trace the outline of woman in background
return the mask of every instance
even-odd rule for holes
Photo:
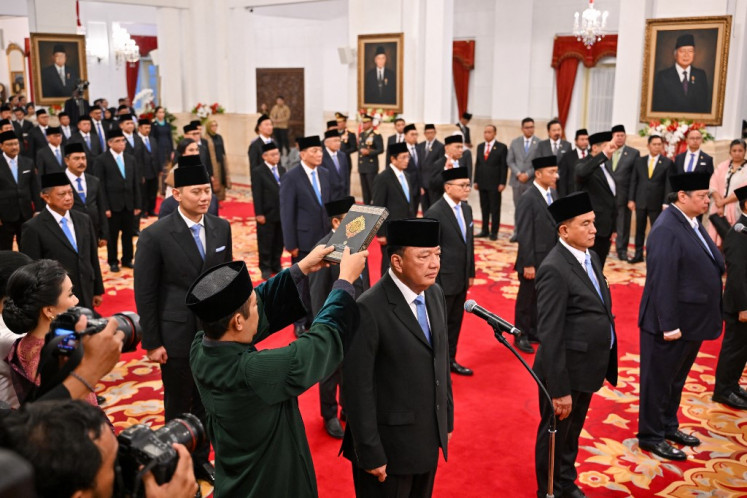
[[[174,150],[174,145],[171,124],[166,121],[166,112],[164,107],[159,106],[155,108],[154,119],[152,122],[150,137],[155,140],[158,146],[158,158],[161,169],[164,174],[170,170],[172,158]],[[161,195],[165,195],[165,182],[162,182],[162,186],[160,190]]]
[[[729,150],[730,159],[718,164],[710,180],[710,192],[713,201],[710,206],[709,213],[724,216],[730,225],[734,225],[741,215],[734,190],[747,184],[747,170],[745,158],[746,146],[745,141],[741,139],[736,139],[731,142]],[[708,227],[708,233],[720,248],[722,242],[711,222]]]
[[[213,167],[213,177],[214,175],[213,189],[215,196],[221,201],[225,199],[227,189],[231,189],[231,181],[227,163],[224,141],[221,135],[217,133],[218,125],[216,120],[211,119],[206,123],[204,139],[207,145]]]

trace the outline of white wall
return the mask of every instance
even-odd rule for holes
[[[8,59],[5,51],[10,43],[14,43],[24,50],[25,42],[23,40],[29,36],[28,18],[24,17],[5,17],[0,19],[0,29],[3,34],[4,46],[0,47],[3,50],[0,53],[0,80],[6,88],[6,95],[10,96],[11,92]],[[27,90],[29,83],[28,78],[28,59],[24,59],[24,63],[26,71],[26,81],[25,86]],[[25,95],[29,95],[28,89]]]

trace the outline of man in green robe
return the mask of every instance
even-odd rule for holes
[[[340,275],[309,331],[286,347],[257,351],[255,344],[304,316],[306,312],[298,289],[307,284],[305,276],[324,267],[323,257],[334,249],[318,246],[305,258],[254,289],[244,263],[239,261],[216,266],[198,278],[187,293],[187,304],[201,321],[202,331],[198,332],[191,347],[190,365],[207,413],[207,429],[216,454],[215,497],[316,497],[317,489],[312,460],[296,397],[333,372],[343,360],[343,335],[356,329],[359,318],[353,285],[364,267],[367,250],[351,255],[346,248],[340,267]]]

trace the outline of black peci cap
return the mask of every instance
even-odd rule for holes
[[[48,173],[41,176],[41,189],[45,189],[54,187],[59,186],[64,186],[71,185],[68,178],[64,171],[57,171],[59,172]]]
[[[541,169],[543,168],[557,166],[558,164],[557,158],[554,154],[550,156],[546,156],[534,158],[532,161],[532,165],[535,170]]]
[[[708,190],[710,186],[710,175],[706,173],[693,172],[695,173],[684,173],[670,176],[670,183],[673,191],[677,192],[680,191],[687,191]]]
[[[215,322],[230,315],[238,310],[250,297],[253,287],[246,265],[243,261],[232,261],[211,268],[198,277],[189,289],[186,296],[186,305],[195,315],[203,321],[209,323]]]
[[[347,213],[351,207],[355,204],[355,198],[351,196],[347,196],[340,199],[335,200],[325,203],[324,206],[328,216],[330,217],[341,216]]]
[[[574,193],[556,200],[547,208],[557,224],[576,217],[593,211],[591,200],[587,192],[581,192]]]
[[[388,222],[387,231],[387,244],[391,246],[410,247],[437,247],[440,243],[440,224],[437,220],[430,218],[408,218]]]

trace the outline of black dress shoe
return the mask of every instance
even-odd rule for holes
[[[338,439],[343,439],[344,435],[344,432],[339,420],[335,417],[325,420],[324,424],[326,432],[332,437]]]
[[[110,271],[114,273],[120,272],[120,268],[118,264],[111,264],[110,267]]]
[[[509,242],[514,243],[518,241],[516,233],[513,233],[509,240]]]
[[[294,328],[294,333],[297,338],[301,336],[305,331],[305,327],[302,325],[295,325]]]
[[[579,488],[575,488],[571,490],[563,490],[561,495],[559,495],[563,498],[586,498],[586,496]]]
[[[475,238],[484,238],[489,236],[488,232],[482,231],[475,235]]]
[[[122,267],[130,269],[134,269],[134,264],[130,263],[122,263]]]
[[[457,363],[456,361],[452,361],[450,365],[451,372],[453,372],[459,375],[468,376],[474,375],[472,370]]]
[[[649,451],[654,454],[666,459],[679,461],[683,461],[687,459],[687,455],[682,451],[672,446],[664,440],[655,444],[639,442],[639,447],[644,450]]]
[[[532,354],[535,352],[528,339],[524,334],[523,334],[515,338],[514,343],[517,349],[525,353]]]
[[[743,389],[742,387],[738,387],[736,392],[735,390],[735,393],[736,395],[746,400],[747,400],[747,390]]]
[[[713,401],[724,404],[732,408],[744,410],[747,410],[747,399],[740,397],[737,393],[732,392],[727,396],[714,394],[712,398]]]
[[[623,252],[621,251],[617,253],[618,255],[618,259],[621,261],[626,261],[628,260],[628,256],[627,252]]]
[[[696,437],[685,433],[680,430],[678,430],[673,433],[665,435],[665,439],[687,446],[697,446],[701,444],[701,441]]]
[[[214,486],[215,484],[215,469],[213,465],[209,462],[203,462],[205,463],[195,465],[194,470],[195,475],[196,479],[205,481]]]
[[[642,255],[635,255],[634,257],[628,260],[628,263],[633,264],[640,263],[644,261],[644,259]]]
[[[497,234],[492,234],[489,236],[489,240],[494,241],[496,241],[498,239]]]

